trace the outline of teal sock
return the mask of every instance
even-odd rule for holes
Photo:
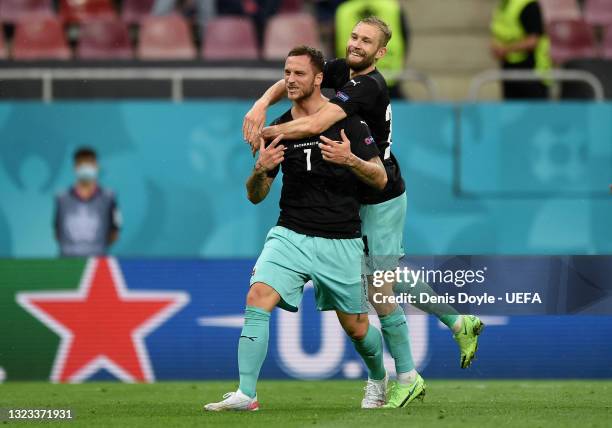
[[[402,308],[398,306],[393,312],[388,315],[379,317],[381,324],[382,334],[388,349],[394,360],[397,373],[407,373],[415,368],[412,356],[408,329],[406,321],[406,317]]]
[[[251,306],[247,306],[245,310],[244,324],[239,341],[238,352],[238,360],[240,379],[239,389],[249,397],[254,398],[256,394],[256,385],[260,370],[266,357],[269,338],[269,325],[271,314],[265,310]]]
[[[371,380],[381,380],[386,376],[386,372],[383,361],[383,349],[382,336],[379,330],[369,324],[368,332],[362,340],[352,340],[356,351],[360,354],[368,369],[368,375]]]
[[[458,311],[448,304],[442,303],[420,303],[419,297],[421,293],[426,294],[431,297],[439,295],[431,288],[430,285],[422,281],[417,281],[413,288],[407,283],[397,283],[394,287],[394,293],[406,293],[416,297],[416,302],[412,305],[429,314],[435,315],[441,322],[451,329],[453,325],[460,315]]]
[[[442,315],[438,317],[441,322],[445,324],[448,328],[452,330],[455,323],[460,316],[460,314],[456,313],[458,314],[450,314]]]

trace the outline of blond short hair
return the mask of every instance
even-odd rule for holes
[[[376,16],[369,16],[359,21],[358,24],[362,23],[374,26],[383,34],[382,41],[382,46],[387,46],[388,42],[392,39],[392,31],[386,22]]]

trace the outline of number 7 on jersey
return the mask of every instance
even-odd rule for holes
[[[304,153],[306,154],[306,163],[307,165],[306,170],[309,171],[311,170],[311,155],[312,149],[304,149]]]

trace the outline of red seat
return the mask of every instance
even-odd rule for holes
[[[51,0],[0,0],[0,22],[11,22],[9,23],[17,22],[32,15],[53,15],[52,3]]]
[[[303,0],[282,0],[282,1],[279,12],[282,13],[290,13],[301,12],[303,8]]]
[[[247,18],[235,16],[226,16],[214,19],[208,22],[203,39],[202,52],[203,58],[213,60],[242,59],[258,59],[258,51],[255,28],[253,22]]]
[[[539,0],[540,5],[542,12],[544,21],[547,23],[554,21],[564,20],[579,19],[581,16],[580,8],[576,0]]]
[[[559,64],[563,63],[570,59],[591,58],[597,56],[597,49],[593,32],[591,27],[581,18],[576,20],[564,20],[551,22],[548,26],[548,31],[551,43],[551,55],[554,61]]]
[[[4,32],[0,31],[0,59],[5,59],[8,57],[5,45],[3,33]]]
[[[78,23],[90,20],[115,17],[116,13],[111,0],[60,0],[60,15],[65,22],[72,23]]]
[[[124,22],[117,19],[102,19],[104,20],[92,21],[83,24],[81,28],[78,48],[77,46],[76,56],[81,59],[132,59],[133,53],[127,27]]]
[[[129,24],[140,24],[142,20],[150,14],[152,10],[155,0],[124,0],[121,14],[122,20]]]
[[[263,55],[264,59],[284,59],[289,51],[295,46],[303,44],[314,47],[319,48],[320,44],[318,32],[318,26],[314,17],[305,13],[297,13],[295,14],[278,14],[270,19],[265,31]]]
[[[612,0],[587,0],[585,4],[585,10],[584,14],[586,21],[593,25],[598,25],[605,26],[612,25]]]
[[[190,29],[185,19],[177,14],[171,14],[163,16],[150,16],[143,20],[140,32],[140,40],[138,50],[138,57],[142,59],[157,60],[175,60],[192,59],[196,58],[196,49],[192,40]]]
[[[603,54],[604,58],[608,59],[612,59],[612,25],[611,25],[606,28],[606,29],[604,33],[603,44]]]
[[[19,22],[16,26],[15,34],[13,40],[12,57],[17,60],[69,59],[71,55],[70,50],[66,42],[61,22],[57,18],[48,16],[35,16]]]

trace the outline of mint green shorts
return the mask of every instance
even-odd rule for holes
[[[281,226],[275,226],[268,233],[264,247],[256,263],[251,277],[250,284],[261,282],[275,289],[281,297],[279,307],[292,312],[297,312],[303,296],[304,285],[310,280],[313,282],[317,306],[320,311],[335,310],[350,314],[367,313],[367,294],[362,282],[361,269],[364,246],[362,239],[330,239],[303,235]]]
[[[360,214],[362,222],[362,234],[367,245],[366,266],[367,273],[371,274],[373,270],[394,270],[399,264],[399,260],[404,256],[403,237],[407,206],[407,199],[405,191],[402,195],[382,203],[369,205],[361,205]]]

